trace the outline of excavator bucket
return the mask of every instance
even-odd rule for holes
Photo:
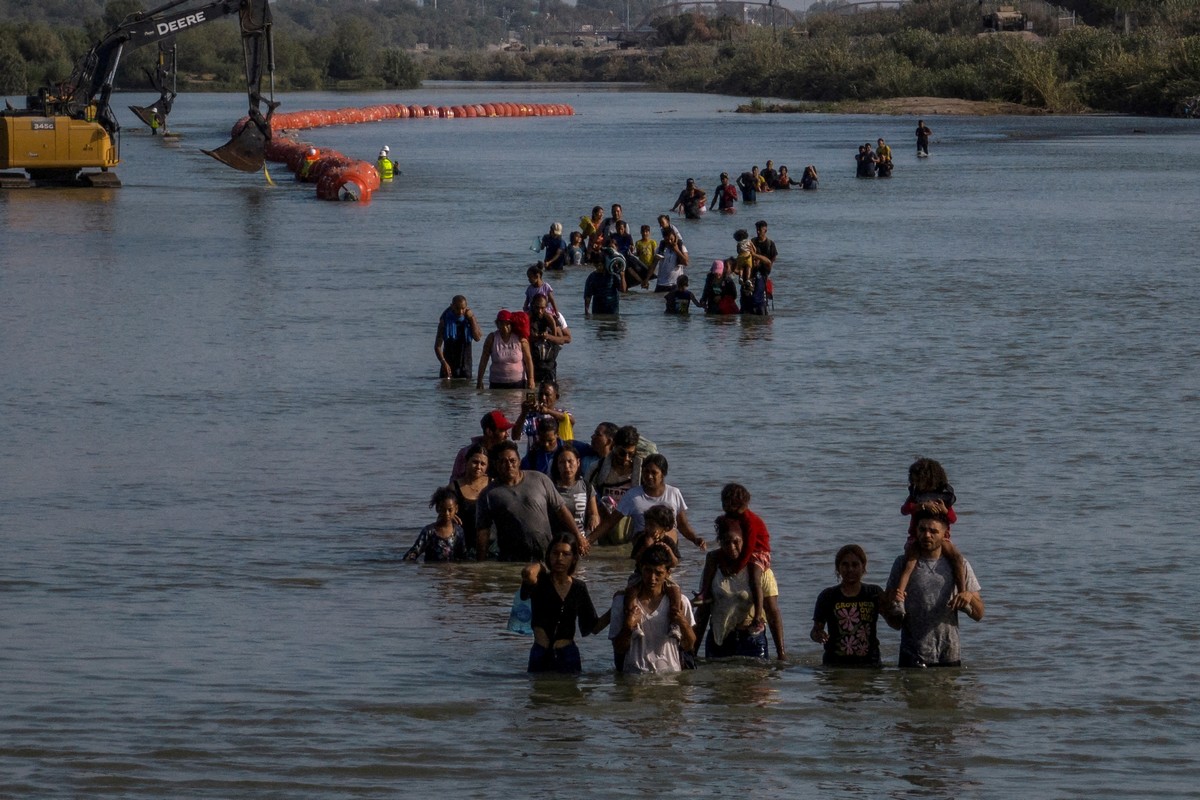
[[[152,119],[154,114],[158,113],[157,106],[144,107],[131,105],[127,107],[147,126],[153,127]]]
[[[206,154],[235,169],[245,172],[257,172],[264,169],[266,137],[252,121],[244,126],[242,130],[227,143],[212,151],[204,150]]]

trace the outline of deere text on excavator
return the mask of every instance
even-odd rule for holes
[[[24,170],[28,177],[18,172],[0,172],[0,188],[49,185],[120,187],[120,180],[110,170],[120,162],[120,128],[110,104],[117,67],[124,51],[168,40],[193,28],[235,13],[239,16],[245,62],[250,121],[238,135],[216,150],[203,152],[236,169],[252,173],[263,169],[265,145],[271,134],[270,119],[278,104],[273,99],[273,56],[269,0],[173,0],[150,11],[133,13],[104,37],[76,65],[70,77],[56,87],[26,97],[26,108],[0,110],[0,169]],[[263,72],[271,78],[272,100],[262,98]]]

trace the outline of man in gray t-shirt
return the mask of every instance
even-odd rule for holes
[[[491,456],[495,481],[480,494],[476,507],[477,552],[481,560],[486,557],[492,530],[495,526],[500,560],[528,562],[542,560],[552,538],[552,518],[557,518],[562,529],[572,532],[580,542],[581,551],[586,553],[587,543],[578,530],[573,515],[548,477],[540,472],[519,469],[520,458],[517,444],[506,440],[492,449]]]
[[[950,562],[942,557],[942,545],[949,528],[945,513],[939,509],[924,507],[913,514],[917,563],[909,582],[902,607],[897,604],[886,604],[882,614],[891,627],[901,630],[899,667],[959,666],[961,662],[958,629],[958,611],[962,610],[976,622],[983,618],[984,605],[980,592],[981,588],[969,563],[964,560],[966,592],[957,592],[953,568]],[[905,566],[906,556],[900,555],[894,563],[887,584],[888,596],[892,596]]]

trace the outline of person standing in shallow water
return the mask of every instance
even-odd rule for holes
[[[917,157],[927,157],[929,154],[928,148],[930,137],[932,133],[931,129],[925,125],[924,120],[919,120],[915,132],[917,144]]]
[[[741,190],[743,203],[748,204],[755,203],[759,189],[759,169],[756,165],[748,172],[744,172],[740,174],[736,182],[736,187]]]
[[[567,508],[553,482],[543,473],[521,469],[519,451],[516,442],[504,441],[494,447],[489,455],[489,463],[493,481],[480,495],[476,504],[476,553],[479,560],[487,558],[494,528],[500,561],[534,562],[542,560],[547,554],[555,527],[570,533],[577,538],[581,554],[586,555],[588,547],[575,523],[573,512]]]
[[[662,240],[656,252],[656,262],[657,280],[655,291],[660,293],[672,291],[675,287],[678,277],[683,274],[689,263],[689,255],[687,249],[677,237],[673,230],[665,227],[662,231]]]
[[[671,210],[675,212],[683,212],[686,219],[700,219],[705,207],[706,199],[705,193],[697,187],[693,178],[687,178],[685,187],[678,196]]]
[[[812,191],[819,188],[819,176],[814,165],[807,165],[803,171],[800,186],[802,190]]]
[[[925,505],[913,515],[916,531],[917,566],[912,575],[903,603],[884,602],[880,609],[888,625],[902,632],[898,665],[903,668],[956,667],[961,665],[958,624],[958,611],[963,610],[972,620],[979,621],[984,617],[984,607],[979,584],[969,562],[964,560],[967,592],[956,591],[954,570],[948,560],[942,557],[943,542],[949,529],[945,511],[933,505]],[[908,558],[902,553],[893,564],[885,591],[892,597]]]
[[[629,674],[652,673],[665,674],[676,673],[687,667],[695,647],[694,614],[691,605],[670,579],[675,557],[666,544],[659,543],[649,546],[640,554],[637,562],[639,579],[615,596],[611,607],[609,636],[612,641],[616,671]]]
[[[531,564],[522,571],[521,597],[531,601],[534,641],[529,654],[528,673],[551,672],[574,674],[582,671],[579,649],[574,640],[577,621],[579,633],[584,636],[597,632],[599,620],[585,582],[574,577],[580,556],[579,541],[574,535],[562,533],[554,536],[544,562]]]
[[[735,205],[739,195],[737,187],[730,182],[728,173],[722,172],[720,176],[720,182],[713,194],[713,209],[723,213],[731,214],[736,212]]]
[[[862,582],[867,569],[867,556],[861,545],[851,544],[839,549],[835,558],[835,567],[840,583],[821,592],[816,602],[810,639],[824,646],[823,666],[880,667],[881,663],[877,626],[880,604],[885,601],[883,587]]]
[[[491,367],[489,387],[494,389],[513,388],[525,388],[532,390],[535,385],[532,358],[527,334],[516,329],[514,314],[503,308],[496,317],[496,329],[485,339],[477,374],[476,387],[482,390],[484,377],[490,363]]]
[[[434,350],[440,364],[440,376],[444,379],[464,379],[473,377],[471,342],[480,340],[482,336],[481,329],[464,295],[457,295],[452,300],[450,305],[442,314],[439,321]]]
[[[878,138],[876,154],[878,163],[878,173],[880,177],[890,177],[893,167],[892,154],[890,146],[886,144],[883,138]]]

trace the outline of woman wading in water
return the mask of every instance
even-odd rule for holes
[[[580,555],[577,538],[570,534],[558,534],[552,540],[544,563],[529,564],[522,572],[521,598],[531,600],[534,642],[529,653],[528,672],[554,672],[570,674],[581,672],[581,656],[574,640],[577,620],[581,635],[586,636],[596,632],[598,618],[586,585],[583,581],[573,577]]]

